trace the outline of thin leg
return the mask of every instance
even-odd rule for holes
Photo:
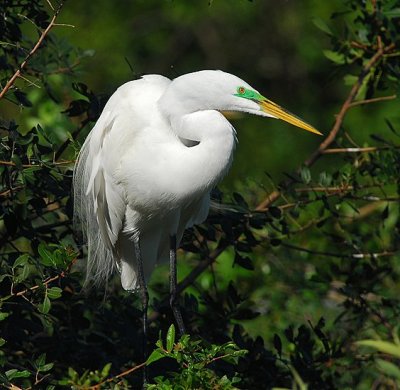
[[[177,299],[177,269],[176,246],[176,235],[171,235],[170,238],[170,305],[174,315],[176,322],[178,326],[180,335],[182,335],[185,333],[185,329],[184,325],[183,320]]]
[[[143,323],[143,356],[145,361],[147,358],[147,337],[148,323],[147,316],[149,296],[144,275],[143,266],[143,262],[141,254],[140,245],[140,238],[138,233],[134,235],[134,240],[135,256],[137,261],[138,269],[138,279],[140,291],[142,307]],[[143,386],[147,385],[147,367],[145,365],[143,375]]]

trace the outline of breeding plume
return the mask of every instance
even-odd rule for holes
[[[106,281],[115,269],[120,272],[122,288],[129,291],[140,289],[144,315],[144,330],[146,331],[148,296],[146,282],[156,263],[166,259],[170,260],[171,304],[180,332],[184,332],[183,322],[176,300],[176,249],[180,242],[185,229],[206,220],[210,204],[210,192],[224,176],[231,165],[236,142],[236,131],[221,112],[226,111],[239,111],[266,117],[277,118],[314,133],[320,134],[316,129],[263,96],[243,80],[231,74],[220,71],[205,70],[184,75],[173,80],[159,75],[149,75],[122,85],[109,99],[99,119],[84,143],[74,171],[75,217],[82,225],[88,243],[88,261],[87,278],[96,284]]]

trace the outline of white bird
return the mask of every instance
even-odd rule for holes
[[[221,112],[226,111],[238,111],[268,117],[282,119],[294,125],[314,133],[321,134],[313,127],[266,98],[244,81],[234,75],[220,71],[205,70],[184,75],[172,80],[160,75],[147,75],[138,80],[128,82],[117,89],[107,103],[100,117],[88,136],[79,155],[74,172],[74,186],[75,218],[80,221],[88,243],[87,279],[97,284],[108,280],[115,268],[120,272],[122,287],[126,290],[136,290],[140,287],[144,316],[144,333],[146,329],[148,297],[146,282],[156,263],[165,259],[170,259],[171,306],[181,334],[184,330],[182,318],[176,302],[176,249],[180,242],[185,229],[205,220],[209,212],[211,191],[227,172],[231,164],[236,142],[236,131]]]

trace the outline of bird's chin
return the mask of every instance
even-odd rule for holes
[[[245,108],[241,107],[237,109],[233,108],[228,110],[224,110],[220,111],[223,116],[228,120],[233,119],[237,119],[241,118],[246,114],[250,114],[259,116],[264,117],[268,117],[272,118],[277,119],[276,117],[263,111],[259,108]]]
[[[263,117],[267,117],[277,119],[277,117],[264,111],[259,108],[253,109],[254,108],[249,108],[251,109],[241,110],[241,111],[246,113]]]

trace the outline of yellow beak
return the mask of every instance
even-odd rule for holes
[[[305,122],[301,119],[268,99],[264,98],[263,100],[257,101],[263,111],[268,114],[276,118],[281,119],[291,124],[308,131],[319,135],[323,134],[317,130],[312,126]]]

